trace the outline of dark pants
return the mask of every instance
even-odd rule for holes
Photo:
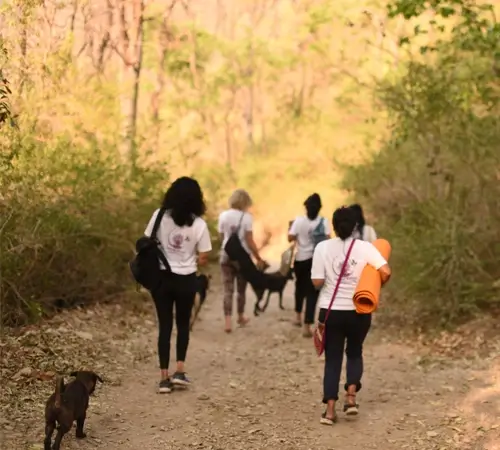
[[[295,310],[297,313],[301,313],[303,308],[304,298],[306,301],[306,305],[304,321],[305,324],[313,324],[315,317],[315,311],[319,293],[314,286],[311,279],[312,259],[301,261],[295,261],[294,266],[294,271],[296,280],[295,287]]]
[[[178,361],[185,361],[189,340],[190,317],[196,293],[196,274],[184,275],[172,274],[164,276],[159,286],[151,293],[156,307],[159,328],[158,345],[158,349],[160,368],[164,370],[168,369],[170,357],[170,342],[173,325],[173,309],[175,304],[175,315],[177,330],[176,355]]]
[[[363,343],[368,333],[371,323],[371,314],[359,314],[354,310],[347,311],[333,310],[329,314],[325,329],[325,355],[324,388],[323,402],[325,403],[329,400],[338,400],[338,394],[343,358],[344,348],[347,358],[345,391],[349,385],[356,385],[356,392],[362,388],[361,381],[363,373]],[[323,323],[327,309],[321,309],[319,315],[319,321]]]

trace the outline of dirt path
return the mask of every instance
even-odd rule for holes
[[[365,351],[365,389],[360,393],[361,413],[358,419],[349,421],[342,418],[334,428],[319,425],[322,373],[323,363],[315,357],[310,341],[301,337],[299,331],[292,327],[292,286],[288,288],[285,313],[278,310],[275,300],[264,315],[251,321],[249,326],[227,335],[222,332],[221,307],[216,288],[212,291],[193,333],[188,354],[188,370],[194,384],[190,390],[161,396],[155,393],[157,377],[156,360],[156,333],[153,311],[150,307],[150,316],[142,319],[147,334],[138,329],[121,355],[122,369],[106,374],[105,353],[101,371],[110,382],[99,387],[90,407],[86,441],[76,441],[72,435],[65,438],[63,448],[75,450],[106,449],[162,450],[187,448],[200,449],[300,449],[420,449],[500,449],[500,394],[499,371],[494,369],[495,361],[487,360],[480,365],[444,360],[421,360],[414,349],[383,339],[383,330],[375,328],[369,337]],[[38,421],[9,427],[17,437],[9,442],[9,432],[4,435],[2,449],[41,449],[43,405],[32,405],[39,410]],[[133,358],[129,348],[135,348]]]

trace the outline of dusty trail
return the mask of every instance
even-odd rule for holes
[[[115,381],[103,385],[92,400],[87,423],[87,440],[77,442],[72,435],[64,439],[64,450],[117,449],[145,450],[190,448],[205,449],[358,449],[500,449],[499,378],[490,361],[468,367],[463,363],[447,361],[426,365],[420,364],[417,353],[407,346],[399,345],[383,338],[383,330],[375,328],[369,337],[365,350],[366,370],[364,389],[360,394],[361,414],[355,421],[342,419],[332,428],[320,425],[322,362],[314,354],[310,340],[303,339],[298,330],[292,326],[292,286],[288,286],[286,312],[280,312],[274,300],[264,315],[251,321],[246,329],[237,329],[230,335],[224,334],[218,286],[213,289],[193,333],[188,355],[188,370],[194,384],[190,390],[161,396],[155,393],[157,376],[156,361],[156,333],[153,311],[148,319],[150,332],[132,336],[132,346],[145,355],[137,365],[124,353],[122,372],[103,375]],[[4,439],[5,448],[41,448],[42,420],[25,426],[23,444],[10,445]]]

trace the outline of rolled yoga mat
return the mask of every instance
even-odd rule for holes
[[[369,314],[373,312],[378,308],[382,283],[379,272],[372,266],[367,264],[363,270],[353,298],[354,304],[358,313],[363,314]],[[381,239],[377,239],[372,243],[386,260],[388,262],[391,254],[391,245],[387,240]]]

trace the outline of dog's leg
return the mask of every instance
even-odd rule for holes
[[[82,417],[77,419],[76,422],[76,438],[81,439],[85,438],[87,436],[86,435],[83,430],[84,429],[84,425],[86,418],[86,413],[84,413]]]
[[[47,422],[45,428],[45,429],[44,450],[51,450],[51,443],[53,434],[55,430],[56,425],[55,422]]]
[[[264,312],[267,308],[269,304],[270,300],[271,292],[269,289],[267,296],[266,301],[264,305],[261,309],[262,312]]]
[[[258,316],[260,311],[261,311],[260,303],[265,293],[265,291],[255,291],[256,297],[256,299],[254,307],[254,316]]]
[[[259,316],[259,311],[260,309],[258,304],[259,302],[259,300],[257,299],[254,306],[254,316]]]
[[[69,430],[60,426],[57,433],[52,450],[60,450],[60,448],[61,442],[64,436]]]
[[[281,310],[284,310],[285,309],[283,305],[283,291],[280,291],[279,294],[279,306]]]
[[[193,306],[191,310],[190,325],[190,331],[192,331],[194,324],[197,319],[197,317],[201,308],[201,301],[199,293],[195,294],[195,298]]]

